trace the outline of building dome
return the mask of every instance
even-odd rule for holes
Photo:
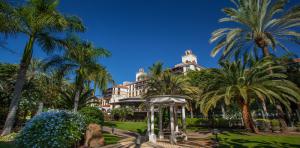
[[[136,74],[136,81],[138,81],[145,80],[147,76],[147,72],[146,74],[143,68],[140,68],[138,72]]]
[[[182,63],[187,64],[191,63],[196,64],[197,64],[197,59],[196,55],[193,54],[191,49],[187,49],[185,52],[185,55],[182,56]]]

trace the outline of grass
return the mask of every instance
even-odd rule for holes
[[[107,126],[111,127],[114,126],[116,128],[129,131],[140,133],[146,131],[147,129],[147,123],[145,122],[133,122],[127,121],[129,122],[125,121],[124,122],[120,121],[107,121],[109,122],[105,122],[104,125]]]
[[[106,132],[103,132],[104,139],[105,141],[105,145],[115,144],[118,143],[119,140],[121,140],[121,137],[116,136]]]
[[[220,147],[225,147],[223,148],[230,147],[237,147],[241,148],[256,147],[275,148],[282,147],[296,148],[300,147],[300,135],[277,135],[273,134],[265,135],[257,135],[248,133],[238,132],[225,132],[219,135]]]
[[[205,131],[212,130],[210,128],[204,127],[188,127],[186,128],[187,132],[196,132]]]
[[[14,148],[18,147],[14,144],[14,139],[17,134],[15,133],[13,133],[7,136],[1,137],[0,138],[0,148]],[[114,144],[118,143],[119,140],[121,140],[121,137],[116,136],[106,132],[103,132],[104,139],[105,141],[105,145]]]
[[[16,133],[12,133],[6,136],[0,136],[0,148],[16,148],[16,147],[13,141],[14,141],[14,139],[17,134]]]

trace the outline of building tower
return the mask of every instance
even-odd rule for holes
[[[143,67],[142,69],[141,67],[138,72],[136,74],[136,81],[141,81],[146,79],[147,75],[144,71]]]
[[[182,63],[187,64],[192,64],[190,63],[197,64],[197,59],[196,55],[194,55],[190,49],[189,49],[185,51],[185,55],[183,56],[182,57]]]

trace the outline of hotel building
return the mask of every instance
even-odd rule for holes
[[[148,75],[144,70],[143,68],[140,68],[138,72],[136,74],[136,78],[134,82],[130,82],[126,81],[122,84],[116,85],[106,90],[101,100],[100,107],[105,110],[107,111],[112,109],[116,107],[125,106],[132,106],[136,109],[138,110],[138,106],[143,102],[146,101],[142,99],[142,94],[146,91],[145,88],[147,84],[147,75]],[[198,64],[196,55],[193,54],[191,50],[186,50],[184,56],[183,54],[181,63],[177,64],[172,68],[171,67],[171,72],[175,74],[186,74],[188,71],[193,70],[200,70],[204,68]]]

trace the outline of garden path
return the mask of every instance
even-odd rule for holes
[[[155,144],[148,142],[144,142],[139,146],[136,145],[136,138],[138,134],[133,132],[119,129],[114,129],[114,134],[125,138],[122,140],[117,144],[104,146],[104,148],[134,148],[138,147],[145,148],[191,148],[203,148],[214,147],[214,144],[212,140],[208,139],[208,137],[212,135],[211,134],[210,132],[190,132],[187,134],[189,138],[188,137],[188,141],[184,142],[179,142],[175,145],[170,144],[168,140],[167,139],[163,140],[158,140],[156,144]],[[111,134],[112,130],[110,127],[105,127],[104,125],[103,130],[103,131],[110,132]]]

